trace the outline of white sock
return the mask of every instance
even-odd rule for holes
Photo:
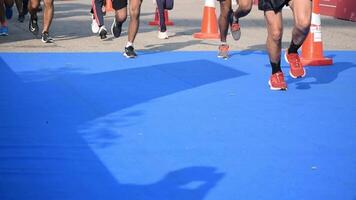
[[[127,42],[126,47],[133,46],[133,43],[129,42]]]
[[[227,45],[227,42],[221,42],[221,45]]]

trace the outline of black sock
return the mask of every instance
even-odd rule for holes
[[[277,62],[279,63],[273,63],[271,60],[270,62],[272,69],[272,74],[274,74],[278,72],[282,72],[281,71],[280,61]]]
[[[298,53],[298,49],[300,48],[301,44],[298,45],[294,44],[293,40],[292,40],[288,49],[288,54],[293,53]]]

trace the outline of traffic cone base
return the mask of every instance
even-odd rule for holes
[[[220,35],[217,33],[204,33],[200,32],[198,33],[194,33],[193,36],[194,38],[201,39],[216,39],[220,38]]]
[[[314,59],[316,58],[311,59],[307,59],[301,58],[301,63],[302,61],[303,66],[320,66],[331,65],[333,64],[333,60],[330,58],[324,58]]]
[[[321,33],[321,24],[320,15],[319,0],[313,0],[313,10],[310,29],[309,33],[302,46],[302,48],[301,61],[304,66],[316,66],[331,65],[334,63],[333,62],[332,58],[328,58],[324,57],[323,52],[323,45]]]

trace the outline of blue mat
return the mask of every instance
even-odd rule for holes
[[[269,200],[281,199],[296,200],[356,200],[356,51],[328,51],[325,55],[334,59],[334,65],[325,67],[307,67],[307,78],[294,80],[287,76],[288,92],[270,91],[267,83],[270,73],[267,56],[264,51],[234,51],[230,60],[216,59],[216,52],[140,52],[139,57],[133,60],[124,59],[119,53],[0,53],[0,200],[51,200],[55,199],[118,200],[236,200],[264,199]],[[283,70],[288,76],[288,67],[283,60]]]

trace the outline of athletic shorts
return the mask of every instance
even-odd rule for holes
[[[112,0],[112,6],[114,10],[119,10],[123,8],[127,7],[128,3],[128,0]]]
[[[290,0],[259,0],[258,4],[258,8],[259,10],[268,11],[272,10],[277,13],[281,11],[283,7],[287,5],[287,7]]]

